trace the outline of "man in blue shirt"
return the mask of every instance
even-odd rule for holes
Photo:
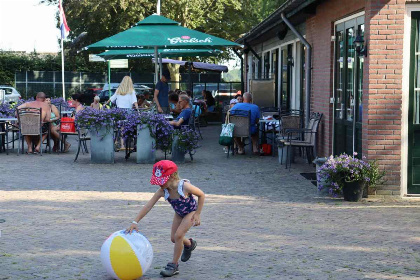
[[[179,129],[181,125],[188,125],[192,113],[192,109],[190,107],[190,99],[187,95],[183,94],[182,94],[178,96],[180,97],[178,102],[180,107],[182,111],[174,121],[170,121],[169,123],[175,127],[173,128],[175,128]]]
[[[251,116],[249,117],[251,118],[250,122],[251,126],[250,128],[252,144],[253,144],[253,150],[254,154],[259,154],[259,150],[258,143],[259,145],[258,137],[259,133],[258,132],[258,124],[260,117],[260,111],[258,106],[252,103],[252,97],[251,93],[246,92],[243,96],[243,103],[238,103],[231,108],[230,113],[232,115],[240,115],[244,113],[240,111],[234,111],[237,110],[250,111]],[[238,154],[244,154],[244,144],[239,137],[235,137],[234,139],[238,147]]]
[[[170,79],[170,74],[168,70],[164,70],[162,74],[161,80],[156,84],[155,88],[154,97],[153,99],[157,106],[157,109],[159,113],[165,113],[165,114],[169,113],[169,106],[168,95],[169,89],[168,82]]]

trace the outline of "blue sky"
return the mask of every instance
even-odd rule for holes
[[[0,0],[0,9],[1,13],[0,20],[0,49],[4,50],[23,51],[31,52],[35,48],[37,52],[57,52],[59,49],[58,40],[60,33],[56,26],[56,21],[55,17],[58,10],[58,6],[48,6],[39,4],[39,0]]]

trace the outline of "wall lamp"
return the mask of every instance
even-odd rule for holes
[[[365,45],[365,42],[363,38],[363,36],[357,35],[355,41],[353,42],[355,47],[355,49],[358,55],[360,56],[365,55],[363,56],[367,57],[367,42]]]
[[[293,67],[294,65],[294,60],[293,56],[288,56],[287,59],[288,64]]]

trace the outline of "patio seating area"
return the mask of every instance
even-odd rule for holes
[[[414,279],[418,276],[418,261],[420,257],[415,239],[406,239],[400,243],[401,236],[416,236],[420,230],[415,221],[420,213],[419,204],[413,201],[367,201],[355,204],[319,195],[314,185],[299,173],[313,173],[315,168],[298,158],[290,171],[279,164],[277,157],[248,155],[227,158],[217,141],[221,125],[210,125],[202,128],[201,151],[194,156],[194,161],[179,165],[181,178],[186,178],[205,192],[207,197],[200,227],[192,229],[188,236],[197,238],[198,246],[190,261],[179,267],[184,271],[193,271],[199,268],[201,277],[217,279],[325,279],[326,275],[334,279],[389,279],[393,278]],[[9,167],[1,171],[0,218],[6,221],[0,224],[0,261],[8,270],[0,270],[0,279],[108,279],[99,259],[100,246],[110,233],[127,227],[140,208],[152,195],[156,188],[149,183],[153,164],[135,164],[135,158],[125,159],[125,152],[115,153],[115,164],[91,164],[89,155],[80,154],[77,163],[73,162],[76,150],[72,149],[67,153],[53,154],[40,157],[0,153],[1,165]],[[169,204],[161,200],[141,223],[140,229],[149,238],[154,250],[153,266],[142,279],[159,279],[159,271],[171,255],[172,250],[167,225],[171,223]],[[199,279],[196,274],[183,273],[182,279]],[[246,277],[235,268],[246,266]],[[156,160],[164,159],[164,153],[158,152]],[[68,139],[72,145],[76,145],[74,137]]]

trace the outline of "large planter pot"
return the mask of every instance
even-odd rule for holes
[[[347,201],[356,202],[361,201],[363,193],[364,185],[365,185],[363,181],[355,181],[351,182],[345,182],[343,188],[343,196],[345,201]]]
[[[174,138],[172,144],[172,161],[176,163],[184,163],[185,161],[185,152],[179,149],[179,145],[178,144],[179,140],[178,136],[174,136]]]
[[[319,177],[319,170],[322,165],[327,161],[327,158],[323,157],[325,158],[317,158],[312,162],[316,164],[316,168],[317,184],[318,194],[323,195],[329,195],[329,189],[326,185],[328,184],[324,181],[326,180],[321,180]],[[320,190],[320,185],[325,186],[321,189]]]
[[[137,163],[146,164],[151,164],[155,163],[156,156],[155,149],[156,143],[155,145],[155,140],[150,134],[150,130],[147,126],[143,126],[142,130],[141,128],[140,130],[140,124],[137,128],[137,144],[136,161]]]
[[[98,131],[94,130],[90,130],[91,139],[90,143],[91,149],[91,163],[114,163],[114,146],[113,131],[113,127],[109,126],[105,126]]]

